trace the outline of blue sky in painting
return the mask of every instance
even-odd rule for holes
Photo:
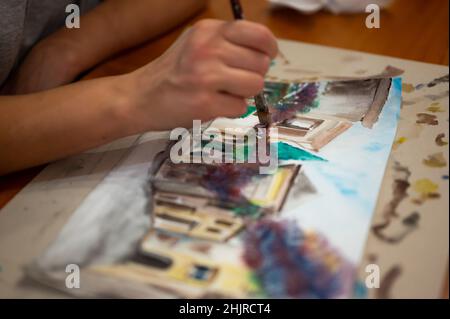
[[[354,263],[359,263],[363,251],[384,173],[396,132],[400,112],[401,100],[401,78],[395,78],[391,87],[388,100],[385,105],[378,121],[372,129],[364,128],[360,122],[356,123],[347,131],[322,149],[318,154],[329,160],[325,162],[304,162],[304,171],[317,189],[318,194],[307,201],[297,202],[293,197],[281,215],[288,217],[295,217],[301,226],[319,231],[324,235],[345,255]]]

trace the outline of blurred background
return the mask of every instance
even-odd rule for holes
[[[361,2],[389,2],[388,6],[380,11],[380,28],[374,28],[370,29],[366,27],[366,19],[369,14],[361,10],[355,13],[334,13],[324,8],[313,13],[305,13],[295,9],[284,6],[274,5],[271,1],[277,2],[285,0],[241,0],[246,19],[261,23],[269,27],[278,38],[354,50],[443,65],[448,65],[449,57],[449,20],[448,16],[449,6],[449,0],[371,0],[356,0],[361,8]],[[209,0],[206,9],[183,25],[151,42],[112,59],[90,73],[87,78],[118,74],[131,71],[147,63],[163,53],[189,25],[201,19],[212,18],[227,20],[233,20],[229,0]],[[320,2],[331,2],[320,0],[286,0],[290,3],[303,2],[309,3]],[[355,0],[335,0],[332,2],[355,3]]]

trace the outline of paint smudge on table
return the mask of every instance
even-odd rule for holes
[[[445,133],[441,133],[437,135],[435,139],[435,143],[439,146],[444,146],[448,145],[448,142],[444,141],[445,135]]]
[[[408,139],[407,138],[402,136],[402,137],[397,138],[394,142],[393,145],[393,150],[397,150],[398,149],[400,145],[404,144]]]
[[[393,286],[398,279],[402,273],[402,267],[399,265],[395,265],[390,269],[389,269],[383,277],[380,283],[380,288],[376,290],[376,298],[379,299],[387,299],[391,298],[391,293]]]
[[[414,85],[413,85],[409,83],[403,83],[402,86],[402,91],[406,93],[410,93],[415,91],[415,89]]]
[[[408,93],[412,93],[418,90],[420,90],[426,88],[431,88],[443,83],[448,83],[449,81],[449,76],[448,74],[444,76],[433,80],[427,83],[422,83],[415,85],[414,85],[410,83],[404,83],[402,84],[402,88],[403,92]],[[449,91],[447,90],[445,91],[440,93],[434,94],[428,94],[424,96],[432,101],[436,101],[448,96],[449,95]],[[411,105],[416,103],[420,101],[420,97],[419,99],[404,101],[404,105]]]
[[[445,158],[443,152],[439,152],[428,156],[427,158],[422,161],[424,165],[434,168],[440,168],[448,166]]]
[[[429,114],[425,113],[419,113],[418,112],[417,117],[418,118],[416,122],[418,124],[425,124],[435,126],[439,124],[439,121],[438,121],[436,116],[434,115]]]
[[[445,111],[442,106],[439,102],[433,102],[427,109],[427,111],[434,113],[440,113],[445,112]]]
[[[425,95],[425,97],[433,101],[435,101],[440,100],[449,96],[449,90],[447,90],[445,91],[440,93],[434,94],[429,94]]]
[[[362,57],[360,56],[348,55],[346,55],[342,57],[341,60],[344,63],[351,63],[362,60]]]
[[[409,180],[411,173],[408,168],[397,162],[393,166],[394,174],[394,181],[392,186],[393,196],[390,202],[385,207],[383,213],[383,220],[379,223],[372,225],[372,233],[380,240],[392,244],[397,244],[402,241],[405,237],[418,227],[420,217],[417,212],[404,216],[404,213],[398,210],[399,205],[408,197],[408,190],[410,186]]]
[[[441,77],[434,79],[431,81],[427,83],[423,83],[416,85],[415,89],[418,90],[425,88],[425,87],[430,88],[431,88],[443,83],[449,83],[449,74],[448,74]]]
[[[421,205],[426,201],[430,199],[437,199],[441,197],[439,193],[438,194],[439,186],[427,178],[423,178],[416,181],[413,185],[413,189],[419,196],[419,198],[413,199],[412,202],[418,205]]]
[[[364,69],[358,69],[360,70],[356,70],[354,73],[357,75],[363,75],[367,73],[369,71]]]

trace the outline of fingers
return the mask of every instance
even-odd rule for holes
[[[257,73],[263,76],[268,72],[270,65],[271,60],[269,56],[265,54],[255,50],[246,48],[241,46],[237,46],[227,42],[222,49],[219,54],[220,59],[228,66],[232,68],[242,69]]]
[[[272,59],[276,57],[278,53],[278,45],[275,37],[267,27],[259,24],[247,21],[235,21],[223,25],[222,30],[223,35],[227,40],[236,45],[245,47],[262,52],[267,55]]]
[[[228,94],[224,93],[216,93],[213,98],[213,102],[210,106],[211,118],[219,116],[228,117],[234,117],[239,116],[245,113],[247,109],[247,104],[245,99]]]
[[[238,96],[242,98],[247,98],[255,95],[261,92],[264,88],[264,77],[260,74],[254,72],[250,72],[242,69],[223,67],[223,68],[216,70],[216,77],[212,81],[215,90],[221,92],[225,92],[235,96]]]

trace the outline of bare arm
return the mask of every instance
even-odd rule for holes
[[[84,70],[89,68],[108,57],[122,50],[136,45],[159,35],[171,29],[194,14],[204,7],[206,0],[159,1],[151,0],[106,0],[82,18],[82,24],[80,29],[69,29],[63,28],[52,36],[52,41],[70,41],[69,46],[76,56],[73,60],[77,60],[78,68]]]
[[[227,23],[215,20],[203,20],[184,33],[166,53],[153,62],[129,74],[75,83],[49,90],[31,94],[8,96],[0,96],[0,175],[65,157],[111,141],[117,138],[147,131],[165,130],[179,126],[192,127],[192,119],[209,120],[219,116],[238,116],[246,111],[246,98],[258,93],[264,88],[264,76],[277,52],[277,43],[271,32],[261,25],[245,21]]]
[[[36,92],[49,89],[70,83],[81,73],[93,67],[102,61],[118,52],[151,39],[171,29],[191,16],[205,6],[206,0],[185,0],[174,3],[170,1],[160,0],[106,0],[85,15],[81,17],[81,27],[77,29],[68,29],[63,27],[58,31],[39,42],[31,51],[17,72],[9,82],[4,90],[6,94],[23,94]]]
[[[119,111],[124,100],[120,95],[120,86],[116,86],[113,77],[82,82],[47,91],[27,95],[13,96],[0,96],[0,175],[35,165],[40,164],[69,155],[74,154],[112,140],[126,134],[124,126],[119,119]]]

